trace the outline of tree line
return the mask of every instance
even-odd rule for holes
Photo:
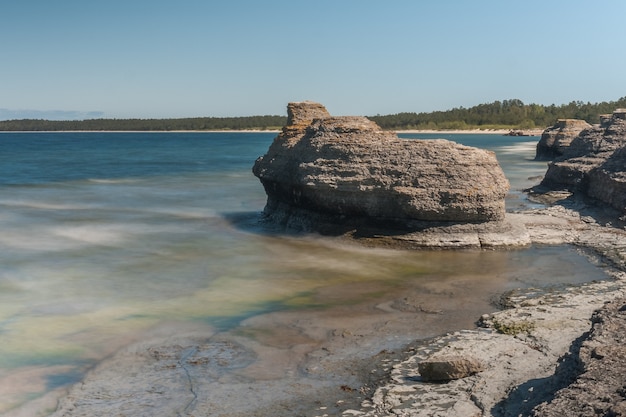
[[[595,103],[576,101],[557,106],[553,104],[548,106],[536,104],[525,104],[520,100],[514,99],[482,104],[468,108],[461,107],[445,111],[438,111],[427,113],[402,113],[381,116],[379,115],[368,117],[384,129],[402,130],[413,129],[433,129],[437,130],[456,129],[521,129],[544,128],[555,124],[557,119],[578,119],[585,120],[591,124],[599,123],[600,115],[612,113],[615,109],[626,107],[626,96],[614,101]]]
[[[166,119],[96,119],[61,121],[57,121],[34,119],[28,119],[0,121],[0,131],[172,131],[187,130],[196,131],[227,130],[277,130],[286,124],[287,117],[266,115],[264,116],[225,117],[209,117]]]
[[[438,111],[426,113],[414,113],[409,112],[386,115],[367,116],[384,129],[391,130],[427,129],[439,130],[460,129],[520,129],[543,128],[554,124],[556,120],[564,118],[585,120],[592,124],[598,123],[600,115],[612,113],[616,108],[626,108],[626,96],[614,101],[595,103],[576,101],[561,105],[524,104],[521,100],[513,99],[481,104],[468,108],[460,107],[445,111]],[[176,119],[97,119],[62,121],[31,119],[0,121],[0,131],[163,131],[192,130],[196,131],[209,130],[277,130],[286,124],[286,116],[266,115],[264,116],[180,118]]]

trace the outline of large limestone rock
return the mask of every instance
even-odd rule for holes
[[[602,125],[592,127],[583,131],[573,140],[563,156],[557,159],[549,165],[548,170],[538,190],[567,190],[591,197],[620,211],[626,212],[626,148],[626,110],[617,110],[608,121],[604,121]]]
[[[273,142],[267,153],[256,161],[252,170],[263,184],[268,197],[265,214],[274,221],[296,228],[315,229],[322,223],[329,222],[338,224],[361,221],[383,224],[387,222],[407,226],[413,221],[467,223],[477,223],[503,220],[505,212],[504,199],[509,185],[493,153],[444,140],[400,140],[395,133],[383,131],[378,125],[364,117],[331,117],[318,103],[304,102],[288,104],[289,123]]]
[[[593,127],[583,120],[571,119],[559,119],[555,125],[547,128],[542,133],[541,138],[537,145],[536,152],[536,160],[550,160],[562,155],[569,146],[573,139],[583,130]]]

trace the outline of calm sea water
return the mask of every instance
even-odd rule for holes
[[[358,249],[337,244],[331,239],[272,235],[255,224],[265,203],[264,189],[250,171],[255,159],[266,151],[275,133],[1,133],[0,138],[0,414],[6,414],[53,391],[79,381],[87,369],[145,331],[164,322],[201,322],[218,331],[228,331],[248,317],[279,310],[329,309],[359,302],[364,292],[349,290],[355,285],[372,287],[368,297],[385,297],[386,292],[444,284],[465,293],[467,288],[496,293],[515,286],[546,285],[583,281],[598,276],[594,268],[570,249],[540,248],[508,252],[412,252]],[[534,184],[547,165],[532,161],[537,138],[513,138],[490,135],[436,135],[495,151],[513,187],[507,205],[511,209],[530,205],[520,190]],[[319,300],[330,292],[333,299]],[[425,135],[401,135],[414,139]]]

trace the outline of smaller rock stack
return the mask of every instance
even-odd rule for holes
[[[537,189],[560,190],[567,190],[588,196],[600,202],[605,203],[618,210],[626,213],[626,110],[620,109],[614,112],[610,119],[605,119],[602,124],[584,130],[573,140],[562,156],[551,163],[542,182]]]
[[[385,131],[365,117],[331,117],[322,105],[310,101],[288,104],[288,124],[273,142],[266,155],[259,158],[254,165],[253,172],[260,180],[268,196],[265,215],[273,221],[296,229],[319,230],[321,224],[345,225],[364,222],[377,225],[391,224],[406,228],[413,222],[481,223],[503,220],[505,213],[505,198],[509,185],[493,153],[443,140],[402,140],[394,133]]]
[[[551,160],[562,155],[569,146],[573,139],[582,131],[592,127],[592,126],[583,120],[571,119],[559,119],[555,125],[548,128],[543,131],[541,138],[537,145],[536,152],[536,160]]]

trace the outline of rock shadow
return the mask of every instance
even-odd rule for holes
[[[559,363],[553,375],[545,378],[532,379],[518,386],[505,398],[494,406],[490,411],[494,417],[527,416],[532,416],[533,409],[544,402],[551,402],[555,397],[558,391],[571,385],[583,371],[583,366],[579,356],[581,347],[584,341],[588,339],[590,332],[586,332],[572,343],[569,350],[564,356],[559,359]]]
[[[286,219],[276,220],[267,216],[262,212],[239,212],[221,213],[222,217],[233,227],[246,232],[260,235],[277,236],[302,236],[310,234],[317,234],[332,237],[350,235],[356,238],[368,238],[382,235],[389,236],[400,235],[427,229],[427,225],[403,227],[392,221],[384,221],[374,222],[356,219],[348,219],[342,222],[339,218],[336,222],[328,221],[320,221],[314,213],[310,213],[308,217],[302,216],[295,220]]]
[[[611,207],[589,197],[573,192],[566,190],[553,190],[541,185],[539,185],[522,191],[528,194],[528,199],[532,202],[543,204],[547,206],[560,206],[566,209],[575,211],[580,215],[583,221],[590,223],[596,223],[603,226],[621,229],[626,227],[626,215]]]
[[[391,219],[373,219],[369,218],[332,216],[311,212],[304,214],[300,213],[292,218],[285,218],[277,219],[262,212],[231,212],[220,214],[229,224],[239,230],[259,235],[272,236],[304,236],[313,234],[329,237],[349,237],[356,240],[391,238],[417,233],[470,233],[488,229],[498,230],[501,226],[501,222],[471,223],[437,222],[421,221],[402,221]]]
[[[274,236],[283,235],[291,235],[296,236],[305,234],[302,231],[288,230],[281,226],[266,220],[262,211],[244,211],[242,212],[236,212],[220,213],[221,217],[230,225],[236,229],[241,231],[258,235]]]

